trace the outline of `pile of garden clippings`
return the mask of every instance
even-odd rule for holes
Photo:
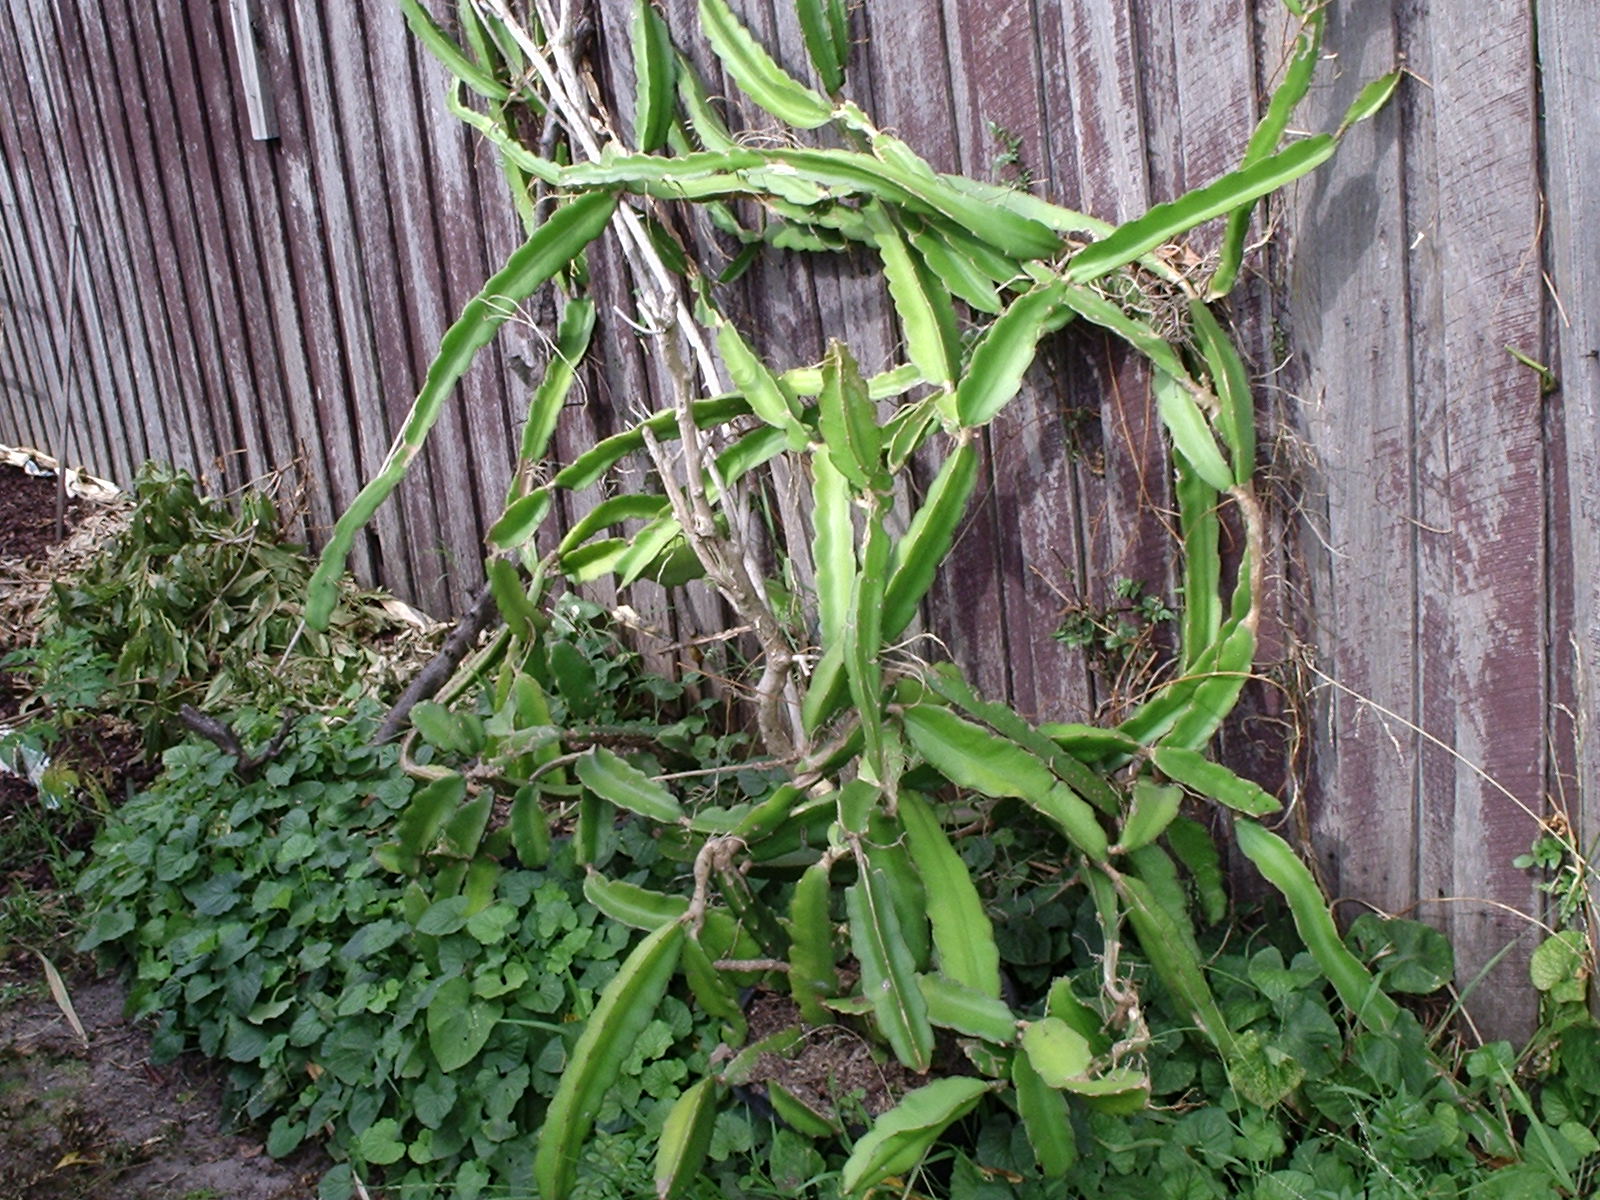
[[[10,946],[0,951],[0,1200],[311,1200],[325,1165],[311,1151],[285,1163],[266,1157],[260,1136],[228,1130],[214,1070],[185,1060],[160,1066],[151,1063],[148,1030],[123,1019],[123,991],[116,981],[95,977],[90,962],[61,960],[62,975],[51,984],[43,958],[30,947]],[[80,471],[69,472],[66,538],[57,539],[55,463],[42,454],[0,447],[0,656],[29,642],[39,606],[54,579],[70,574],[125,525],[129,505],[112,486]],[[0,772],[0,821],[21,818],[23,806],[43,803],[26,775]],[[90,731],[84,735],[112,769],[133,743],[119,745],[115,731]],[[0,671],[0,726],[16,718],[21,691]],[[36,888],[41,880],[25,876],[0,880],[0,896],[12,888]]]

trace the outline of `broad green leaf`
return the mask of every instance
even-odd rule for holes
[[[1163,786],[1142,775],[1134,781],[1131,803],[1118,840],[1118,845],[1125,854],[1149,844],[1162,834],[1178,812],[1182,801],[1182,791],[1177,787]]]
[[[1249,819],[1237,819],[1234,825],[1239,848],[1286,900],[1302,940],[1338,993],[1340,999],[1370,1031],[1382,1034],[1393,1029],[1401,1014],[1397,1004],[1380,990],[1376,979],[1348,950],[1339,935],[1326,900],[1310,871],[1285,840]]]
[[[1282,79],[1269,100],[1266,111],[1251,136],[1241,166],[1249,166],[1266,158],[1277,149],[1288,127],[1290,117],[1308,92],[1320,54],[1325,11],[1319,7],[1305,20]],[[1217,267],[1208,290],[1210,298],[1222,296],[1231,290],[1237,278],[1248,233],[1252,203],[1230,213]]]
[[[627,520],[655,520],[670,509],[669,501],[663,496],[648,494],[623,494],[603,500],[571,526],[557,547],[560,554],[567,554],[587,540],[592,534]]]
[[[891,572],[884,598],[883,634],[886,639],[897,638],[909,625],[953,544],[977,478],[978,458],[969,438],[964,436],[945,458],[920,508],[916,511],[904,535],[895,543],[891,559]]]
[[[1152,759],[1157,767],[1170,778],[1203,795],[1238,812],[1253,816],[1267,815],[1280,811],[1282,806],[1279,801],[1254,783],[1239,776],[1229,768],[1181,746],[1158,745],[1152,752]]]
[[[1018,393],[1025,373],[1035,359],[1039,340],[1048,330],[1059,325],[1059,314],[1067,288],[1058,278],[1037,284],[1016,300],[990,326],[973,351],[972,360],[956,391],[956,412],[963,426],[986,425]]]
[[[902,329],[907,356],[930,384],[947,385],[954,383],[959,360],[959,337],[949,293],[914,257],[900,233],[876,205],[869,210],[869,218],[891,297]]]
[[[463,976],[453,976],[441,986],[428,1006],[426,1020],[430,1051],[441,1069],[447,1073],[457,1071],[474,1060],[487,1042],[505,1009],[498,1001],[480,999],[472,996],[470,982]]]
[[[819,628],[823,650],[842,654],[845,625],[849,617],[856,573],[853,518],[847,481],[829,451],[811,455],[813,483],[813,555],[816,571],[816,586]]]
[[[491,548],[504,552],[514,551],[531,541],[550,510],[551,498],[548,488],[541,487],[510,502],[499,519],[490,528],[485,539]]]
[[[1019,1114],[1038,1163],[1047,1176],[1060,1177],[1077,1161],[1077,1147],[1066,1099],[1058,1089],[1046,1083],[1034,1067],[1026,1053],[1017,1053],[1012,1060],[1012,1078]]]
[[[1183,554],[1182,666],[1185,672],[1192,671],[1207,649],[1214,644],[1221,630],[1223,601],[1220,591],[1222,566],[1220,550],[1221,524],[1218,509],[1219,493],[1193,470],[1181,454],[1174,459],[1175,494],[1178,504]]]
[[[1342,137],[1351,126],[1374,115],[1391,97],[1404,72],[1400,70],[1395,70],[1368,83],[1351,104],[1342,120],[1336,135]]]
[[[859,880],[846,891],[851,941],[861,972],[861,992],[871,1003],[880,1028],[900,1061],[913,1071],[927,1071],[933,1050],[933,1033],[928,1021],[926,1001],[917,985],[914,966],[904,940],[889,891],[891,884],[877,869],[864,866]]]
[[[639,149],[647,153],[657,151],[665,144],[674,113],[673,100],[676,88],[676,56],[666,23],[648,0],[636,0],[629,31],[636,79],[634,121],[635,141]]]
[[[835,340],[830,345],[823,366],[823,385],[818,400],[818,426],[834,464],[856,490],[862,492],[878,487],[882,471],[880,463],[881,435],[874,407],[868,395],[867,386],[847,348]]]
[[[675,1200],[699,1175],[709,1149],[717,1114],[721,1089],[715,1078],[705,1078],[684,1090],[668,1111],[658,1142],[654,1176],[657,1200]]]
[[[1429,994],[1448,984],[1455,976],[1454,954],[1449,941],[1438,931],[1420,922],[1399,918],[1382,918],[1372,913],[1364,913],[1353,922],[1346,934],[1347,944],[1373,967],[1387,990],[1412,994]]]
[[[542,379],[532,398],[520,441],[519,462],[522,467],[514,478],[507,500],[508,505],[518,498],[526,477],[525,472],[545,456],[560,414],[576,378],[577,367],[587,352],[594,328],[596,311],[593,302],[583,298],[568,299],[558,330],[556,341]]]
[[[899,811],[912,861],[923,880],[934,945],[942,974],[983,996],[999,999],[1001,992],[999,957],[993,929],[971,875],[945,833],[930,803],[914,791],[902,789],[899,795]]]
[[[652,1018],[675,972],[685,931],[682,923],[674,922],[658,929],[637,945],[604,989],[577,1042],[547,1110],[534,1158],[534,1174],[543,1200],[565,1200],[575,1181],[579,1150],[592,1128],[605,1094],[619,1076],[629,1052]]]
[[[805,44],[813,65],[827,92],[836,94],[843,85],[845,57],[848,51],[848,42],[840,40],[836,11],[838,7],[833,0],[794,0]]]

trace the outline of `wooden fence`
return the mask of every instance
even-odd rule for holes
[[[1276,507],[1273,631],[1250,715],[1227,731],[1227,755],[1285,794],[1336,895],[1428,918],[1454,935],[1467,981],[1511,943],[1471,1005],[1490,1029],[1514,1029],[1532,1014],[1523,971],[1541,909],[1535,878],[1510,866],[1557,805],[1591,841],[1600,827],[1600,754],[1588,731],[1600,697],[1600,259],[1582,234],[1600,226],[1600,30],[1591,0],[1336,0],[1308,126],[1330,128],[1361,83],[1401,62],[1411,71],[1396,100],[1271,214],[1276,233],[1234,306],[1274,435],[1262,449]],[[443,112],[442,81],[387,3],[8,0],[0,6],[0,212],[0,439],[39,445],[123,480],[150,455],[196,467],[222,488],[298,459],[314,537],[381,459],[442,329],[518,237],[492,153]],[[1236,164],[1293,32],[1280,0],[866,0],[855,9],[850,93],[942,168],[1013,180],[1108,219],[1127,218]],[[987,439],[988,483],[928,620],[984,687],[1042,719],[1078,719],[1113,701],[1116,681],[1052,635],[1069,617],[1113,606],[1119,578],[1162,594],[1174,580],[1163,451],[1144,373],[1095,338],[1065,338]],[[470,376],[413,477],[358,549],[357,568],[440,614],[454,609],[479,575],[480,531],[498,510],[527,379],[543,362],[547,314],[530,312]],[[893,335],[882,299],[849,261],[777,258],[745,277],[741,321],[772,353],[804,360],[842,329],[868,366],[889,360]],[[613,320],[557,452],[569,455],[648,390],[637,338]],[[804,63],[795,17],[784,0],[742,0],[734,5],[794,70]],[[625,92],[625,3],[593,2],[602,89]],[[670,25],[710,78],[688,0],[669,0]],[[688,630],[695,614],[657,594],[630,599],[653,619]],[[603,304],[625,301],[620,269],[602,252],[593,267]],[[67,345],[71,261],[79,263],[76,331]],[[1553,369],[1554,391],[1510,350]]]

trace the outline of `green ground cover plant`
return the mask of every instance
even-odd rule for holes
[[[428,834],[427,872],[389,853],[434,789],[426,751],[402,770],[399,747],[370,744],[382,709],[369,702],[301,717],[272,760],[248,781],[236,775],[237,760],[210,743],[192,740],[167,749],[158,781],[111,816],[77,885],[91,909],[79,948],[126,961],[133,972],[130,1011],[159,1021],[154,1050],[164,1058],[190,1048],[227,1062],[230,1103],[241,1119],[268,1122],[268,1152],[288,1154],[307,1136],[325,1139],[342,1162],[323,1182],[324,1196],[350,1195],[357,1179],[382,1177],[402,1195],[528,1193],[532,1187],[525,1140],[568,1064],[573,1043],[627,949],[629,934],[586,901],[570,837],[511,841],[506,825],[491,853],[475,855],[463,820]],[[627,1196],[629,1178],[615,1169],[644,1155],[689,1073],[704,1069],[713,1041],[686,1002],[668,999],[639,1027],[597,1120],[604,1131],[579,1177],[579,1195]],[[569,643],[605,688],[585,696],[585,716],[609,730],[627,729],[643,713],[660,733],[664,705],[679,698],[685,685],[629,673],[627,651],[597,633],[572,605]],[[638,826],[621,826],[607,838],[600,861],[643,882],[673,872],[656,841]],[[692,705],[665,743],[717,756]],[[246,747],[273,737],[279,718],[247,710],[233,722]]]

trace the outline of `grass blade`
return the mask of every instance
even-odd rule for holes
[[[88,1035],[76,1011],[63,978],[52,962],[42,952],[34,951],[42,967],[53,1000],[82,1044],[87,1047],[89,1043]]]

